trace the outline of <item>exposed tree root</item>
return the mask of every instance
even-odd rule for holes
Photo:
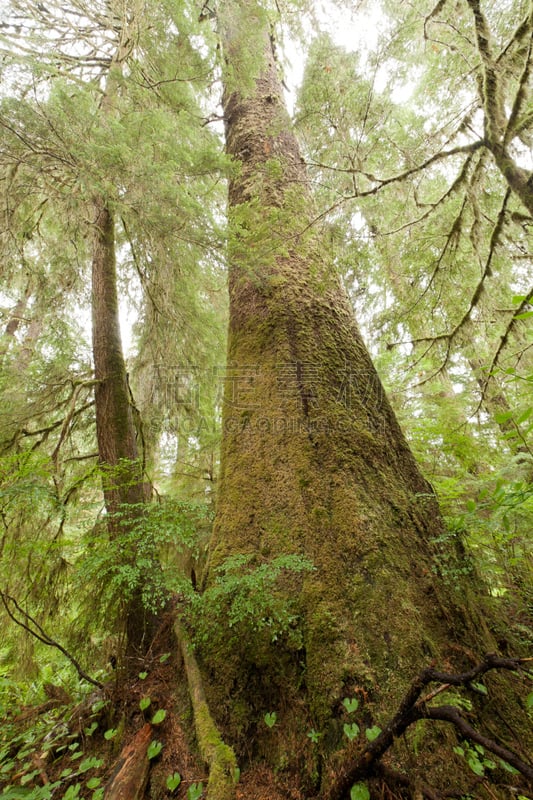
[[[463,737],[479,744],[512,766],[533,784],[533,766],[523,761],[518,755],[479,732],[465,720],[459,708],[449,705],[437,707],[427,705],[428,702],[451,686],[467,685],[490,670],[502,670],[521,671],[531,659],[503,658],[493,654],[487,654],[479,665],[465,673],[453,674],[438,671],[430,667],[422,671],[412,683],[396,714],[376,739],[368,744],[355,762],[347,766],[335,781],[322,795],[323,800],[340,800],[347,795],[355,782],[369,776],[374,771],[383,755],[388,751],[396,738],[404,733],[408,727],[418,720],[427,719],[439,720],[451,723]],[[439,687],[421,698],[422,690],[431,683],[440,683]]]
[[[151,739],[152,729],[151,723],[146,723],[137,733],[133,739],[122,751],[116,765],[115,769],[108,782],[105,789],[104,800],[142,800],[149,773],[149,761],[147,757],[147,751]]]
[[[207,790],[207,800],[235,800],[235,787],[238,777],[238,771],[236,758],[232,748],[225,744],[209,710],[203,687],[201,675],[188,638],[181,625],[176,621],[175,632],[181,647],[193,710],[196,734],[201,755],[209,768],[209,778]]]

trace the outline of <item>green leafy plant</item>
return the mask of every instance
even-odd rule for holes
[[[148,747],[147,754],[149,761],[157,757],[163,748],[163,744],[157,740],[153,740]]]
[[[345,723],[343,727],[344,733],[350,741],[357,737],[360,731],[359,726],[355,723]]]
[[[189,786],[187,793],[187,800],[198,800],[202,797],[203,791],[203,782],[193,783]]]
[[[301,646],[301,632],[298,625],[299,620],[294,591],[284,587],[285,583],[294,581],[294,576],[314,569],[310,561],[298,555],[285,555],[258,564],[255,556],[241,554],[227,559],[216,571],[215,582],[202,594],[194,593],[191,599],[189,615],[194,644],[198,647],[219,652],[223,648],[242,653],[253,640],[255,649],[261,641],[267,645],[284,640],[288,647],[298,650]]]
[[[103,765],[104,761],[105,760],[92,756],[86,758],[79,764],[78,771],[81,773],[88,771],[91,769],[96,769]]]
[[[142,711],[146,710],[151,704],[151,698],[146,696],[146,697],[141,698],[139,702],[139,706]]]
[[[483,776],[486,769],[494,769],[497,765],[493,760],[485,756],[485,751],[482,745],[477,744],[471,745],[465,742],[462,746],[455,746],[453,749],[455,753],[463,757],[472,771],[479,776]]]
[[[359,702],[357,698],[353,697],[354,698],[344,698],[343,702],[343,706],[344,706],[348,714],[355,712],[358,708]]]
[[[118,730],[114,728],[113,728],[106,730],[104,733],[104,737],[106,740],[110,740],[114,738],[117,734]]]
[[[277,715],[275,711],[273,712],[268,712],[264,715],[264,719],[265,723],[269,728],[273,728],[276,723],[277,719]]]
[[[375,740],[379,736],[381,732],[381,728],[375,725],[365,730],[365,735],[368,741],[371,742]]]
[[[162,723],[166,717],[167,712],[163,709],[159,709],[153,716],[151,721],[152,725],[158,725]]]
[[[84,732],[86,736],[90,737],[98,727],[98,723],[97,722],[93,722],[88,726],[84,728]]]
[[[316,729],[312,729],[307,733],[307,737],[315,744],[317,744],[322,735],[322,733],[315,730]]]
[[[175,772],[167,777],[166,782],[167,789],[172,792],[176,790],[180,785],[182,780],[181,775],[177,772]]]
[[[370,800],[370,792],[366,783],[360,783],[362,782],[352,785],[350,792],[350,800]]]

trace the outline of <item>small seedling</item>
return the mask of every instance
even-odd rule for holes
[[[375,740],[379,736],[381,732],[381,728],[378,726],[373,726],[365,730],[365,735],[368,741],[371,742]]]
[[[84,731],[85,735],[90,737],[98,727],[98,722],[94,722],[89,726],[85,728],[84,727]]]
[[[177,772],[176,772],[166,778],[166,785],[168,789],[172,792],[180,786],[181,780],[181,775]]]
[[[277,715],[275,711],[273,712],[267,712],[264,716],[264,720],[266,724],[269,728],[273,728],[276,723],[277,719]]]
[[[358,725],[355,723],[345,723],[343,727],[344,732],[348,739],[351,741],[358,736],[360,730]]]
[[[170,658],[171,654],[170,652],[169,652],[162,654],[159,660],[162,664],[164,663]]]
[[[139,673],[139,677],[141,680],[145,680],[148,674],[146,671],[144,671]]]
[[[319,740],[323,733],[316,731],[314,728],[307,733],[307,737],[315,744],[317,744]]]
[[[147,754],[149,760],[151,760],[158,756],[161,751],[163,747],[162,743],[156,740],[153,740],[148,747]]]
[[[159,709],[154,715],[152,718],[151,722],[153,725],[157,725],[161,723],[165,719],[167,712],[163,709]]]
[[[353,697],[354,698],[344,698],[343,704],[347,712],[350,714],[357,710],[359,705],[359,702],[357,698]]]
[[[365,783],[357,783],[352,786],[350,793],[350,800],[370,800],[370,791]]]
[[[113,729],[109,729],[104,732],[104,737],[106,740],[110,740],[114,738],[117,734],[117,729],[111,728]]]
[[[203,783],[202,782],[198,783],[192,783],[187,792],[187,800],[199,800],[203,793]]]

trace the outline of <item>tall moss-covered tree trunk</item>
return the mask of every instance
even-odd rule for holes
[[[97,192],[93,199],[92,277],[92,335],[95,378],[95,403],[97,438],[109,535],[115,539],[128,538],[128,533],[144,516],[149,490],[144,481],[142,461],[139,457],[130,391],[123,352],[119,316],[116,263],[115,224],[112,209],[112,199]],[[123,17],[119,28],[116,51],[111,61],[100,108],[103,125],[115,116],[115,104],[119,98],[121,70],[131,51],[138,9],[123,7]],[[139,582],[132,589],[125,608],[126,653],[127,657],[136,657],[148,648],[155,623],[155,615],[147,610],[142,599],[146,589]],[[136,558],[130,543],[122,555],[125,560]],[[144,575],[143,580],[150,581],[150,575]]]
[[[143,505],[148,499],[136,442],[136,436],[120,331],[117,289],[114,224],[112,213],[102,197],[94,201],[94,224],[92,262],[92,323],[93,355],[96,385],[95,390],[96,427],[100,462],[103,473],[103,490],[110,534],[113,538],[125,534],[129,524],[133,524],[144,515]],[[148,646],[153,619],[143,606],[141,598],[142,587],[138,586],[127,605],[125,625],[128,655],[137,654]]]
[[[321,246],[319,229],[312,225],[313,209],[305,167],[286,111],[264,12],[252,3],[226,4],[221,18],[227,67],[224,106],[227,151],[236,162],[229,188],[229,212],[233,231],[230,243],[230,316],[219,496],[206,583],[215,581],[217,568],[236,553],[251,554],[259,563],[282,553],[298,553],[312,560],[316,570],[308,576],[288,578],[287,593],[298,600],[303,638],[298,647],[272,642],[267,655],[246,641],[246,660],[241,653],[221,652],[210,661],[219,688],[211,693],[232,734],[257,743],[258,752],[279,763],[297,767],[306,756],[306,729],[321,731],[324,751],[338,747],[342,739],[341,701],[353,695],[366,698],[365,723],[383,724],[417,671],[431,661],[468,662],[467,652],[496,646],[480,617],[474,620],[467,596],[454,596],[452,586],[464,566],[457,551],[440,552],[450,576],[448,585],[437,577],[435,556],[445,535],[435,496],[414,461],[353,318],[352,311]],[[274,732],[267,730],[262,714],[275,710],[279,718]],[[262,53],[253,79],[252,53]]]

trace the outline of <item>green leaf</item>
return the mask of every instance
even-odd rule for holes
[[[370,792],[367,785],[364,783],[358,783],[353,785],[350,791],[350,800],[370,800]]]
[[[484,776],[484,766],[482,762],[476,757],[472,757],[467,754],[467,762],[470,768],[476,775],[480,776]]]
[[[503,760],[500,759],[499,762],[501,767],[507,771],[511,774],[519,774],[519,771]]]
[[[525,319],[533,317],[533,311],[528,311],[514,316],[514,319],[519,320]]]
[[[144,697],[140,699],[139,706],[142,711],[143,711],[149,707],[151,703],[151,698],[149,697]]]
[[[310,738],[311,741],[316,744],[319,740],[323,733],[316,731],[314,728],[307,733],[307,737]]]
[[[187,800],[199,800],[203,793],[203,783],[202,782],[198,783],[192,783],[187,792]]]
[[[159,660],[162,664],[164,663],[170,658],[171,654],[170,652],[169,652],[162,654]]]
[[[96,790],[92,796],[92,800],[103,800],[104,794],[104,789],[105,788],[101,787],[97,789]]]
[[[368,741],[371,742],[375,740],[379,736],[381,732],[381,728],[378,726],[373,726],[365,730],[365,735]]]
[[[90,737],[98,727],[98,722],[94,722],[89,726],[85,728],[84,727],[84,731],[85,735]]]
[[[528,709],[529,710],[533,709],[533,692],[530,692],[527,697],[526,700],[526,705]]]
[[[163,747],[163,744],[157,740],[153,740],[150,744],[147,751],[148,759],[150,760],[158,756],[161,751]]]
[[[344,723],[343,730],[348,739],[351,741],[356,737],[357,737],[360,731],[359,726],[355,723]]]
[[[62,800],[74,800],[74,798],[78,798],[81,786],[78,782],[77,784],[69,787],[64,795]]]
[[[520,415],[516,421],[518,425],[524,422],[530,418],[533,413],[533,406],[530,406],[521,414]]]
[[[181,775],[177,772],[176,772],[166,778],[166,786],[171,792],[178,788],[181,782]]]
[[[488,691],[485,685],[481,683],[477,682],[472,682],[471,685],[476,691],[482,694],[487,695]]]
[[[145,680],[148,674],[148,672],[142,671],[144,672],[140,672],[138,676],[141,680]]]
[[[87,782],[86,784],[88,789],[95,789],[100,785],[101,781],[102,780],[98,777],[91,777]]]
[[[273,728],[276,723],[277,719],[277,715],[276,712],[267,712],[264,716],[264,720],[266,724],[269,728]]]
[[[151,722],[153,725],[157,725],[161,723],[165,719],[167,712],[163,709],[159,709],[154,715],[152,718]]]
[[[91,769],[96,769],[103,765],[104,760],[99,758],[93,757],[88,757],[81,762],[79,766],[79,772],[85,772]]]
[[[239,767],[235,766],[232,771],[232,778],[235,785],[239,783],[240,777],[241,772]]]
[[[349,714],[357,710],[359,705],[359,702],[357,698],[353,697],[354,698],[344,698],[343,703],[346,710]]]
[[[119,730],[113,728],[106,730],[104,733],[104,737],[106,740],[110,740],[114,738],[117,734]]]

